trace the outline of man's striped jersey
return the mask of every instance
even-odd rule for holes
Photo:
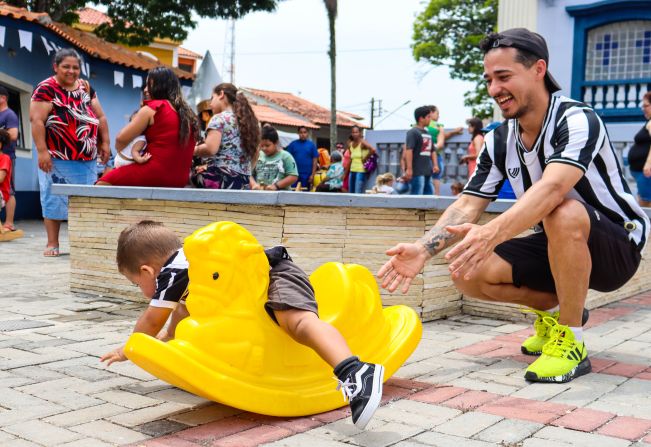
[[[625,225],[629,232],[629,237],[642,250],[648,236],[650,224],[648,218],[637,202],[623,176],[622,171],[603,122],[591,108],[584,104],[565,97],[552,96],[540,133],[531,150],[527,151],[522,142],[517,119],[506,120],[502,125],[486,135],[484,146],[479,154],[477,167],[462,193],[495,200],[504,181],[508,179],[518,199],[531,185],[541,179],[545,167],[551,163],[566,163],[581,169],[584,175],[566,196],[589,204],[618,224]]]

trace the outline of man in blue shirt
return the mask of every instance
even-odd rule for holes
[[[318,161],[318,151],[315,144],[308,138],[308,129],[304,126],[299,126],[298,131],[299,139],[292,142],[287,146],[286,151],[292,155],[297,165],[299,175],[297,182],[293,186],[300,183],[301,187],[311,189]]]
[[[12,162],[11,178],[10,183],[10,197],[5,207],[6,216],[4,226],[5,230],[15,231],[14,222],[14,218],[16,205],[15,194],[15,158],[16,143],[18,136],[18,118],[15,112],[8,107],[9,92],[5,87],[0,85],[0,129],[4,129],[8,131],[10,138],[10,143],[3,149],[3,153],[9,156]]]

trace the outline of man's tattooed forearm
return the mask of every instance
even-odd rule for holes
[[[423,244],[432,257],[447,247],[453,244],[456,240],[457,236],[445,230],[445,226],[459,225],[470,221],[469,217],[461,211],[453,207],[449,207],[443,214],[435,226],[428,231],[419,241]]]

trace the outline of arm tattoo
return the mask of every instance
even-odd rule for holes
[[[472,220],[462,211],[452,206],[445,211],[435,226],[428,231],[419,241],[425,246],[431,256],[435,255],[447,247],[456,242],[457,236],[445,230],[445,226],[464,224]]]

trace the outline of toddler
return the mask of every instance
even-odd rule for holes
[[[351,353],[347,343],[338,330],[318,317],[318,310],[313,289],[306,274],[294,263],[284,247],[276,247],[264,251],[270,263],[268,297],[264,307],[270,318],[297,342],[311,348],[325,361],[332,366],[351,408],[353,423],[360,428],[365,427],[381,402],[384,369],[382,365],[365,363]],[[151,300],[148,307],[135,324],[134,332],[140,332],[163,339],[173,338],[177,324],[188,315],[185,304],[189,285],[188,264],[180,241],[174,232],[159,223],[151,221],[142,221],[123,230],[118,239],[117,256],[118,269],[126,278],[139,287],[145,296]],[[114,362],[125,361],[124,347],[120,347],[102,356],[100,360],[108,365]],[[169,317],[170,321],[167,331],[161,331]]]

